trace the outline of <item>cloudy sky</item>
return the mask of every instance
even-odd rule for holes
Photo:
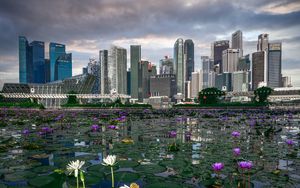
[[[49,1],[33,0],[0,0],[0,90],[4,82],[18,82],[18,36],[22,35],[27,37],[29,41],[35,40],[46,41],[46,57],[48,57],[48,42],[55,42],[67,44],[67,51],[73,53],[73,75],[80,74],[82,67],[86,65],[91,57],[98,58],[98,50],[107,49],[113,44],[127,48],[129,58],[129,45],[134,44],[142,44],[142,57],[156,64],[166,55],[173,56],[173,45],[177,38],[181,37],[185,39],[190,38],[195,42],[195,63],[197,68],[201,68],[200,57],[204,55],[210,55],[210,43],[216,40],[230,39],[232,33],[239,29],[243,31],[244,39],[244,53],[251,53],[256,51],[257,36],[262,33],[268,33],[270,41],[281,41],[283,48],[283,75],[290,75],[294,86],[300,86],[300,60],[299,56],[300,46],[300,0],[253,0],[249,1],[241,0],[133,0],[53,0]]]

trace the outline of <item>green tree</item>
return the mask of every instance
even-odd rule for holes
[[[77,98],[75,94],[78,94],[74,91],[70,91],[69,93],[68,91],[68,97],[67,104],[78,104],[78,102]]]
[[[4,97],[1,93],[0,95],[0,102],[3,102],[4,101]]]
[[[199,93],[198,97],[200,104],[214,104],[218,103],[219,99],[219,97],[223,96],[224,94],[225,96],[225,92],[222,91],[216,88],[212,87],[213,88],[208,88],[204,89],[201,91]]]
[[[259,103],[262,103],[267,102],[268,95],[269,96],[272,92],[274,90],[268,87],[261,87],[259,88],[254,91],[254,96],[255,94],[254,100],[257,101],[257,99]]]

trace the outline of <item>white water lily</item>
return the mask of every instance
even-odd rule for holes
[[[103,162],[102,165],[107,166],[114,166],[116,163],[116,156],[114,155],[108,155],[104,160],[103,158]]]
[[[71,161],[67,166],[67,170],[69,173],[70,176],[74,171],[74,175],[77,179],[78,175],[80,169],[81,171],[82,166],[86,163],[83,161],[75,160],[77,161]]]
[[[118,188],[131,188],[125,184],[122,186]]]

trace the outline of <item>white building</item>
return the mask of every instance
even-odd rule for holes
[[[236,71],[237,71],[238,63],[239,63],[239,59],[241,56],[242,55],[240,49],[227,49],[223,51],[222,56],[222,68],[223,72],[227,72],[232,73]]]
[[[238,72],[233,72],[232,75],[232,88],[234,92],[247,92],[249,87],[249,73],[245,71],[236,71]]]
[[[196,72],[192,72],[191,89],[191,98],[193,98],[198,97],[198,93],[203,89],[203,72],[204,71],[200,70]]]

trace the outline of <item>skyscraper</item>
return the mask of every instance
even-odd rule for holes
[[[22,83],[30,83],[30,77],[32,74],[30,71],[32,67],[31,55],[31,51],[27,40],[26,37],[22,36],[19,36],[19,82]]]
[[[112,46],[109,51],[108,56],[108,77],[109,91],[112,92],[116,92],[119,94],[127,94],[127,54],[126,49],[120,47],[114,46]]]
[[[151,63],[148,61],[141,61],[139,62],[138,71],[138,100],[142,103],[144,98],[149,98],[150,94],[150,79],[151,69],[152,71]]]
[[[45,83],[45,53],[44,42],[38,41],[33,41],[30,45],[32,49],[32,74],[32,83]]]
[[[92,89],[92,93],[95,94],[100,94],[101,92],[100,93],[101,87],[101,80],[100,75],[101,77],[100,70],[100,65],[99,61],[95,61],[97,60],[93,58],[90,58],[89,61],[87,68],[87,73],[93,75],[95,77],[95,81]]]
[[[45,59],[45,83],[50,82],[50,60],[49,59]]]
[[[199,90],[200,92],[203,88],[203,72],[201,69],[200,71],[194,72],[192,73],[191,88],[191,98],[197,98],[198,96]]]
[[[67,78],[72,77],[72,54],[70,53],[66,54],[65,54],[58,56],[58,57],[55,64],[55,80],[62,80]]]
[[[268,50],[268,61],[267,76],[268,78],[267,85],[272,88],[279,87],[281,87],[282,74],[281,73],[282,67],[281,63],[282,55],[282,47],[281,43],[269,43]]]
[[[223,51],[229,48],[229,41],[227,40],[222,40],[220,41],[215,41],[213,45],[213,53],[214,65],[219,65],[219,71],[222,72],[223,72],[222,67],[223,69],[222,60]]]
[[[243,54],[243,38],[242,31],[239,30],[235,32],[232,35],[232,44],[231,48],[234,49],[240,49],[241,57]]]
[[[101,82],[100,84],[101,90],[100,88],[101,94],[108,94],[110,93],[109,86],[110,85],[108,77],[108,50],[100,50],[99,54],[100,72],[101,77],[100,82]]]
[[[160,60],[159,65],[159,71],[160,75],[165,74],[174,74],[174,66],[173,59],[168,57],[169,56],[165,56],[165,58]]]
[[[230,48],[223,51],[222,62],[223,67],[222,68],[222,72],[229,72],[231,73],[237,71],[239,60],[239,59],[241,56],[241,54],[240,49],[230,49]]]
[[[57,73],[55,71],[57,65],[56,64],[57,59],[62,55],[65,55],[65,45],[51,42],[49,45],[49,49],[50,65],[50,81],[56,81],[55,76]],[[60,77],[59,75],[58,77]]]
[[[232,90],[235,92],[247,92],[249,87],[249,75],[248,75],[249,73],[245,71],[236,71],[238,72],[233,72],[232,75]]]
[[[259,83],[267,81],[265,79],[265,51],[260,51],[258,52],[254,52],[252,55],[252,89],[254,90],[258,88]]]
[[[194,44],[192,40],[191,39],[187,39],[186,41],[185,39],[184,46],[184,58],[186,70],[186,75],[185,80],[189,80],[190,82],[191,78],[192,71],[193,73],[194,71]]]
[[[268,40],[269,35],[267,34],[260,34],[258,37],[257,51],[266,51],[268,48],[269,38]]]
[[[131,97],[134,98],[138,98],[138,67],[141,60],[141,45],[131,45],[130,48],[130,64],[131,74],[130,72],[131,80]]]
[[[210,67],[211,67],[210,63],[210,60],[208,56],[201,56],[202,64],[202,71],[203,79],[202,77],[203,84],[203,88],[205,88],[203,89],[208,88],[208,77],[210,70],[211,72]]]
[[[177,39],[174,45],[174,64],[176,77],[177,87],[177,93],[181,93],[184,94],[184,88],[185,76],[186,72],[185,70],[184,55],[184,43],[182,38],[178,38],[180,39]]]

